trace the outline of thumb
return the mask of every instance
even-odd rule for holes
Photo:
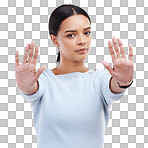
[[[43,66],[39,68],[35,75],[35,80],[37,81],[39,77],[46,67],[44,64]]]
[[[113,74],[113,70],[109,64],[105,61],[102,61],[102,63],[109,72],[112,76]]]

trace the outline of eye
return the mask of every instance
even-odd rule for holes
[[[70,34],[66,36],[69,37],[73,37],[70,35],[74,35],[75,34]]]
[[[71,38],[73,37],[71,36],[75,34],[69,34],[68,36],[67,34],[67,37]],[[92,33],[89,31],[87,32],[85,32],[85,34],[90,35]]]
[[[92,33],[89,31],[84,33],[90,33],[88,35]]]

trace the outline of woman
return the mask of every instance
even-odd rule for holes
[[[126,58],[124,49],[121,40],[118,38],[119,49],[115,38],[112,39],[113,45],[110,40],[108,44],[113,63],[113,69],[107,62],[103,61],[102,63],[107,70],[93,70],[86,67],[84,61],[89,53],[91,42],[91,21],[87,13],[80,7],[73,5],[61,5],[52,12],[49,21],[49,33],[53,43],[59,50],[57,62],[59,62],[58,66],[53,69],[49,69],[43,66],[37,70],[36,67],[36,63],[38,55],[38,46],[35,47],[35,53],[33,54],[34,46],[34,42],[27,45],[22,65],[19,64],[19,56],[17,51],[15,56],[16,62],[16,68],[15,70],[17,85],[22,95],[31,105],[33,113],[35,129],[37,134],[38,146],[40,148],[103,148],[105,129],[108,123],[108,117],[109,109],[112,103],[120,99],[124,94],[127,88],[132,84],[133,74],[133,60],[132,62],[133,53],[131,45],[129,47],[129,59]],[[113,47],[113,46],[114,44],[115,53]],[[29,57],[27,56],[29,51]],[[33,55],[33,61],[32,60]]]

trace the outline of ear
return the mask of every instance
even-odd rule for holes
[[[57,37],[52,34],[50,36],[53,43],[56,47],[59,47],[59,43],[58,42]]]

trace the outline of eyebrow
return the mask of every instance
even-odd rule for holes
[[[69,30],[65,31],[65,33],[70,32],[77,32],[77,30]],[[90,29],[92,27],[86,27],[88,28],[84,28],[84,30]]]

